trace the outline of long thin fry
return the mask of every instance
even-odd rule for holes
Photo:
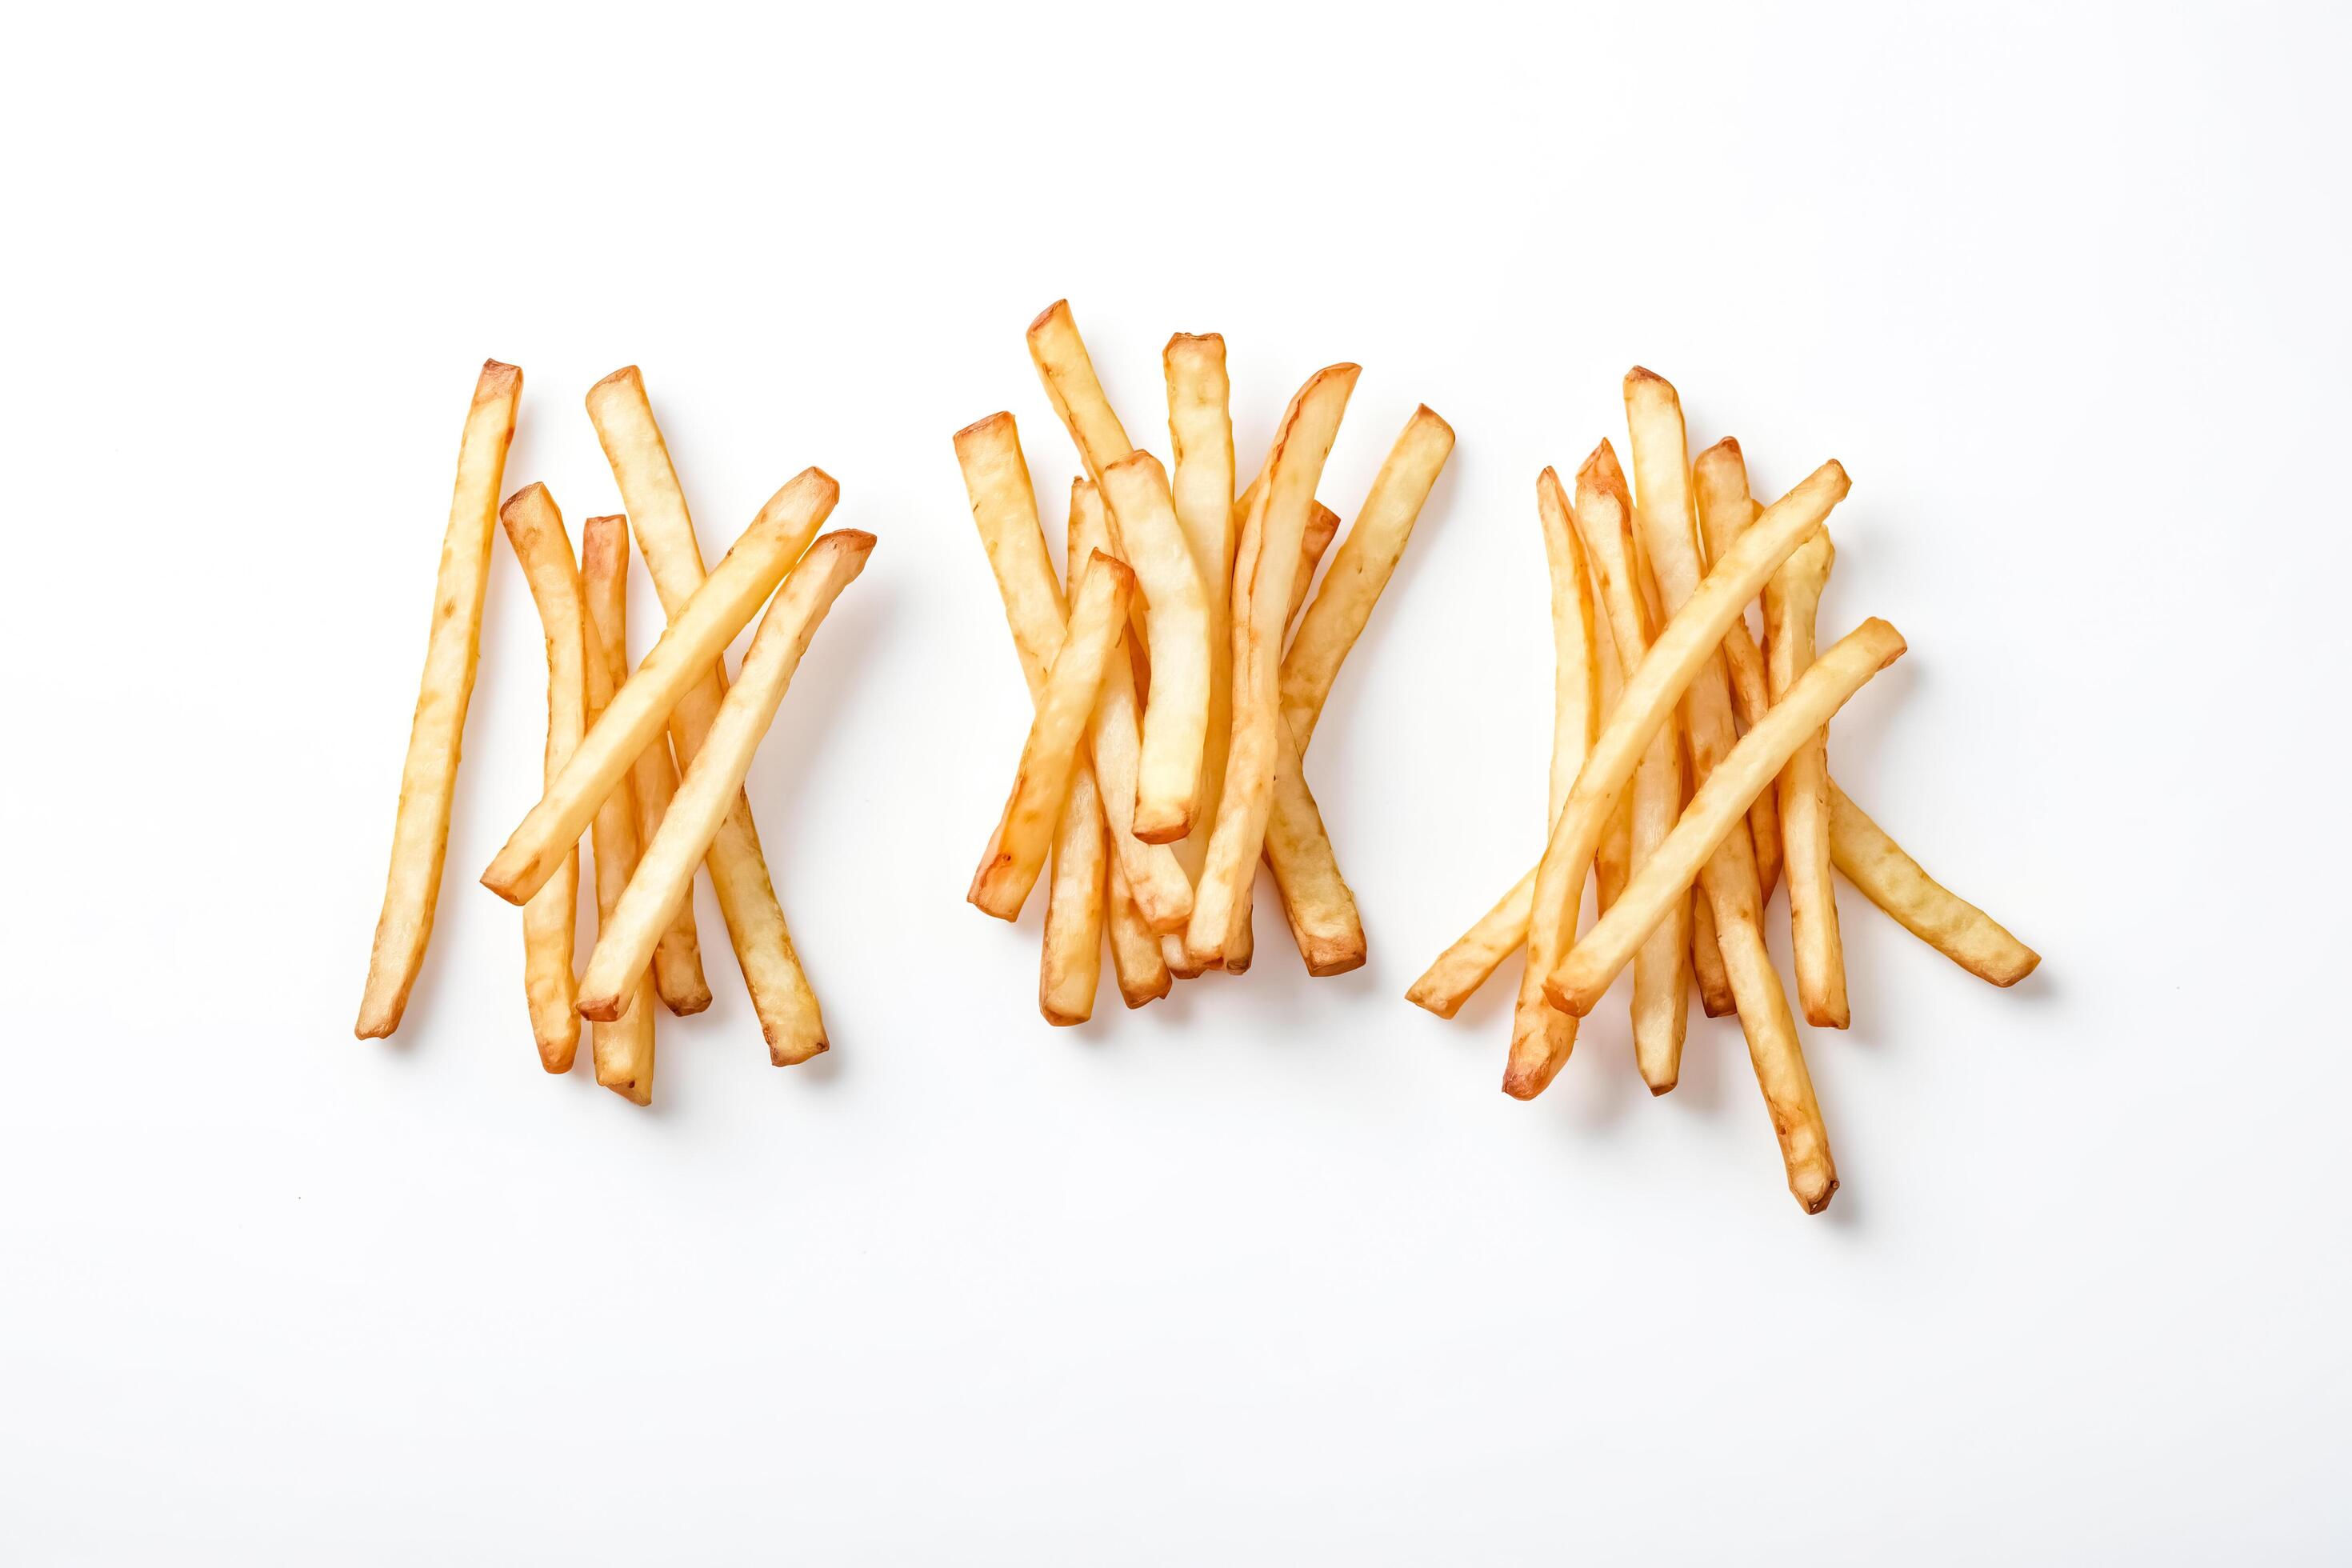
[[[500,510],[500,520],[521,564],[543,627],[549,673],[548,716],[543,773],[550,781],[559,774],[581,742],[587,721],[586,626],[580,585],[560,514],[542,485],[534,483],[508,500]],[[574,1059],[580,1027],[573,969],[578,877],[576,837],[563,847],[546,880],[524,906],[525,989],[541,1066],[552,1073],[569,1072]]]
[[[1173,466],[1170,483],[1177,515],[1190,543],[1204,590],[1210,655],[1208,707],[1197,793],[1196,822],[1213,825],[1222,792],[1231,720],[1231,585],[1236,526],[1234,504],[1234,464],[1224,342],[1219,334],[1189,335],[1172,335],[1163,353]],[[1205,857],[1209,833],[1193,831],[1174,847],[1186,879],[1196,881]],[[1178,977],[1190,978],[1204,972],[1186,956],[1181,932],[1160,938],[1164,963]]]
[[[482,607],[506,458],[512,438],[523,376],[518,368],[490,359],[480,371],[464,426],[450,513],[442,546],[426,657],[404,766],[388,875],[355,1030],[359,1038],[385,1037],[395,1030],[424,960],[435,917],[467,711],[478,662]]]
[[[581,572],[591,626],[600,646],[608,685],[616,691],[627,679],[625,607],[629,541],[625,516],[590,517],[583,525]],[[674,1015],[688,1016],[706,1009],[712,999],[701,966],[691,898],[681,901],[678,913],[656,946],[652,970],[656,993]],[[651,840],[676,789],[677,776],[667,735],[658,737],[631,764],[628,793],[634,814],[631,864],[637,847]],[[600,898],[603,887],[604,854],[600,848],[597,858]],[[591,706],[599,713],[608,699],[594,699]]]
[[[1145,603],[1151,681],[1142,717],[1134,832],[1148,842],[1166,843],[1185,837],[1196,820],[1201,764],[1209,713],[1211,632],[1206,595],[1189,539],[1176,514],[1166,474],[1150,452],[1136,451],[1105,468],[1101,489],[1111,516],[1118,520],[1118,542]]]
[[[1723,960],[1712,904],[1706,898],[1699,898],[1691,902],[1692,926],[1690,954],[1693,974],[1706,1016],[1722,1017],[1737,1011],[1737,1003]]]
[[[734,805],[756,752],[806,647],[841,590],[859,574],[876,541],[872,533],[842,530],[817,540],[795,568],[763,616],[745,658],[740,676],[682,778],[669,813],[643,855],[611,919],[604,923],[581,984],[580,1011],[592,1020],[617,1018],[677,901],[689,893],[694,871]],[[627,699],[625,686],[614,698],[615,706]],[[727,570],[723,561],[713,581]]]
[[[1809,1021],[1820,1026],[1844,1028],[1850,1020],[1832,868],[1825,730],[1801,743],[1781,774],[1777,786],[1787,864],[1793,952],[1801,1005]],[[1817,605],[1835,554],[1826,531],[1795,552],[1766,587],[1771,685],[1776,704],[1813,659]]]
[[[555,780],[514,832],[483,875],[482,883],[510,901],[520,902],[543,884],[558,858],[578,840],[600,802],[613,790],[639,754],[657,738],[681,699],[705,682],[720,654],[769,596],[801,552],[801,518],[829,513],[838,490],[830,478],[813,468],[793,483],[802,489],[802,503],[772,519],[765,511],[736,542],[701,586],[673,613],[670,625]]]
[[[712,842],[706,864],[748,994],[776,1066],[799,1064],[826,1050],[828,1043],[818,1001],[797,958],[746,797],[738,799]],[[702,554],[665,440],[654,418],[637,368],[629,365],[597,383],[586,396],[587,410],[625,502],[641,552],[667,615],[674,620],[705,580]],[[809,469],[780,489],[761,510],[760,519],[791,523],[798,544],[788,552],[796,560],[828,516],[836,490],[820,470]],[[722,663],[714,658],[706,675],[680,699],[668,724],[678,767],[688,767],[715,719],[726,688]],[[812,478],[824,480],[822,499],[811,494]]]
[[[1706,559],[1711,563],[1732,547],[1756,515],[1741,451],[1735,438],[1725,437],[1693,459],[1692,471]],[[1752,727],[1769,705],[1769,684],[1764,660],[1742,612],[1726,636],[1723,650],[1742,728]],[[1765,792],[1751,809],[1749,824],[1762,896],[1768,902],[1780,876],[1782,855],[1776,792]]]
[[[1032,321],[1026,335],[1028,348],[1051,405],[1076,444],[1088,479],[1099,487],[1105,468],[1134,449],[1103,391],[1066,299],[1053,302]]]
[[[613,568],[625,560],[625,518],[615,516],[591,520],[583,526],[583,589],[590,608],[587,631],[588,719],[593,725],[625,676],[625,660],[606,639],[624,628],[609,603],[626,580]],[[617,1019],[591,1023],[592,1057],[596,1080],[641,1106],[650,1103],[655,1060],[655,971],[659,968],[661,946],[676,929],[675,921],[656,942],[654,963],[640,974]],[[594,890],[600,929],[610,921],[637,863],[641,846],[634,770],[598,807],[590,830],[594,855]],[[599,560],[593,588],[586,566]],[[664,742],[649,750],[667,752]]]
[[[1605,913],[1632,873],[1631,795],[1622,798],[1609,818],[1594,858],[1596,913]],[[1603,722],[1614,711],[1622,693],[1624,679],[1624,664],[1616,649],[1608,616],[1598,616]],[[1531,904],[1532,870],[1528,883]]]
[[[2000,987],[2012,985],[2037,968],[2041,958],[1982,910],[1938,884],[1832,781],[1829,783],[1832,848],[1835,865],[1858,890],[1918,938],[1969,972]]]
[[[1312,510],[1302,540],[1301,561],[1293,586],[1287,619],[1295,626],[1312,586],[1315,574],[1324,555],[1339,532],[1341,521],[1338,515],[1318,500]]]

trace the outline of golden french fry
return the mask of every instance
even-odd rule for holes
[[[1080,757],[1053,838],[1047,902],[1042,939],[1038,996],[1041,1014],[1050,1025],[1067,1027],[1088,1021],[1099,976],[1103,938],[1106,853],[1100,805],[1090,767]]]
[[[1134,449],[1103,392],[1066,299],[1052,303],[1031,322],[1026,334],[1029,351],[1053,409],[1072,437],[1089,480],[1099,486],[1104,469]]]
[[[1847,1028],[1850,1018],[1832,879],[1825,730],[1801,745],[1778,781],[1778,792],[1790,897],[1793,952],[1801,1005],[1809,1021],[1819,1026]],[[1833,561],[1834,549],[1825,531],[1796,552],[1768,584],[1766,594],[1771,689],[1776,705],[1813,658],[1817,605]]]
[[[543,626],[549,671],[548,724],[543,773],[551,782],[581,742],[586,725],[587,687],[585,623],[580,585],[560,515],[543,486],[534,483],[506,500],[499,519],[521,563]],[[525,983],[530,1017],[542,1065],[550,1073],[568,1072],[573,1063],[580,1026],[572,967],[578,889],[576,838],[565,844],[544,883],[524,906]]]
[[[810,641],[842,589],[859,574],[876,541],[872,533],[841,530],[818,539],[797,563],[760,623],[736,682],[685,773],[668,814],[642,856],[610,920],[604,921],[580,987],[580,1011],[590,1019],[610,1021],[619,1016],[678,901],[690,892],[694,870],[732,810],[759,744]],[[628,698],[625,685],[614,698],[615,709]],[[672,626],[687,622],[694,610],[691,603]],[[729,569],[724,560],[710,580],[717,583]],[[646,677],[642,665],[631,686]]]
[[[1815,531],[1851,486],[1842,466],[1828,461],[1768,510],[1712,570],[1697,591],[1664,627],[1626,681],[1617,709],[1604,725],[1552,833],[1539,868],[1529,934],[1530,952],[1546,976],[1547,992],[1557,1004],[1564,1000],[1553,985],[1553,973],[1570,947],[1584,876],[1615,802],[1653,739],[1665,729],[1675,708],[1734,617],[1783,559]]]
[[[1761,724],[1740,740],[1700,788],[1660,853],[1636,872],[1614,907],[1577,942],[1552,975],[1548,990],[1563,1007],[1580,1016],[1590,1010],[1643,940],[1665,915],[1677,893],[1689,888],[1705,863],[1742,818],[1752,794],[1769,785],[1809,733],[1815,731],[1864,683],[1905,652],[1905,642],[1893,626],[1874,616],[1821,655]]]
[[[1283,635],[1314,490],[1360,368],[1346,363],[1318,372],[1294,397],[1278,430],[1263,489],[1245,525],[1234,584],[1234,718],[1224,787],[1185,938],[1189,955],[1201,963],[1223,956],[1265,842],[1280,756],[1280,668]]]
[[[1287,620],[1295,625],[1307,598],[1321,559],[1336,538],[1340,529],[1340,518],[1318,500],[1313,508],[1302,541],[1301,563],[1293,585]]]
[[[829,512],[838,491],[834,480],[813,468],[793,482],[802,491],[802,503],[772,519],[765,511],[736,542],[701,587],[674,612],[669,626],[482,876],[483,884],[510,901],[520,902],[537,890],[585,828],[598,804],[611,792],[641,752],[657,738],[681,698],[705,681],[726,647],[763,604],[800,553],[800,518]]]
[[[1171,985],[1171,973],[1162,952],[1162,937],[1152,931],[1133,898],[1119,863],[1114,858],[1108,864],[1108,905],[1106,923],[1117,980],[1125,1005],[1132,1010],[1167,994]]]
[[[707,862],[718,902],[752,1005],[775,1065],[796,1065],[824,1052],[828,1045],[818,1001],[796,956],[746,797],[739,799],[712,842]],[[706,579],[702,555],[677,476],[635,366],[627,366],[598,382],[587,394],[586,407],[630,517],[632,528],[666,614],[674,620]],[[838,489],[814,468],[783,485],[766,503],[755,521],[792,527],[786,554],[797,561],[829,513]],[[668,725],[678,767],[688,767],[715,719],[726,689],[723,664],[714,658],[706,675],[679,699]]]
[[[2041,958],[1982,910],[1939,885],[1832,781],[1829,783],[1832,851],[1836,868],[1867,898],[1925,942],[1969,972],[1998,986],[2011,986],[2034,970]]]
[[[1163,353],[1173,467],[1170,482],[1176,512],[1187,536],[1205,591],[1210,657],[1208,704],[1194,820],[1213,825],[1221,795],[1231,721],[1231,584],[1236,525],[1234,504],[1234,464],[1224,345],[1222,336],[1177,334],[1171,339]],[[1196,880],[1205,857],[1209,834],[1193,831],[1173,847],[1187,880]],[[1204,971],[1186,957],[1181,932],[1160,938],[1164,963],[1177,977],[1192,978]]]
[[[1691,965],[1704,1010],[1708,1017],[1722,1017],[1737,1011],[1737,1003],[1722,957],[1711,900],[1701,897],[1692,901]]]
[[[1121,562],[1098,551],[1092,553],[1071,602],[1067,631],[1035,703],[1035,711],[1006,805],[982,857],[967,898],[977,907],[1003,920],[1014,920],[1044,865],[1105,672],[1118,655],[1128,606],[1136,586],[1132,574]]]
[[[1609,818],[1596,852],[1594,864],[1596,912],[1605,913],[1632,873],[1631,795],[1622,798]],[[1615,647],[1608,615],[1598,616],[1603,723],[1616,707],[1623,686],[1624,668]],[[1532,870],[1528,883],[1531,907]]]
[[[593,725],[625,677],[625,659],[607,639],[625,629],[615,603],[625,585],[625,518],[614,516],[589,520],[583,526],[582,586],[589,609],[587,630],[587,721]],[[659,968],[661,945],[676,929],[675,921],[657,941],[652,969],[640,973],[618,1018],[591,1024],[592,1059],[597,1082],[641,1106],[650,1103],[655,1058],[655,970]],[[641,847],[634,770],[598,807],[590,829],[594,854],[594,890],[600,929],[609,921],[636,866]],[[651,750],[666,752],[666,743],[658,739]],[[588,566],[595,565],[593,587]]]
[[[626,681],[625,605],[629,546],[626,517],[611,515],[589,518],[583,525],[581,573],[591,627],[601,648],[607,684],[615,691]],[[652,967],[654,989],[673,1015],[687,1016],[707,1009],[712,998],[701,968],[697,929],[690,898],[682,901],[677,914],[657,944]],[[627,790],[634,815],[629,862],[634,864],[637,847],[650,841],[676,790],[677,777],[667,735],[657,736],[630,767]],[[602,898],[605,854],[597,851],[598,889]],[[592,721],[609,699],[594,697],[592,680]]]
[[[1150,452],[1135,451],[1106,467],[1101,483],[1105,502],[1118,521],[1118,542],[1145,604],[1150,684],[1142,716],[1134,831],[1148,843],[1168,843],[1184,837],[1193,826],[1209,708],[1211,665],[1207,595],[1185,531],[1176,515],[1166,473]]]
[[[450,515],[443,542],[427,653],[403,772],[388,876],[354,1033],[359,1038],[385,1037],[395,1030],[424,959],[435,917],[467,711],[478,663],[482,607],[506,458],[511,443],[522,380],[520,369],[490,359],[480,371],[464,426]]]
[[[1734,545],[1758,511],[1749,495],[1743,455],[1736,439],[1727,437],[1692,460],[1693,477],[1706,559],[1711,562]],[[1769,682],[1764,661],[1743,613],[1727,632],[1723,649],[1741,727],[1752,728],[1769,706]],[[1782,854],[1776,791],[1767,791],[1751,809],[1749,824],[1762,897],[1768,902],[1780,876]]]
[[[1408,989],[1407,999],[1441,1017],[1451,1018],[1509,954],[1526,951],[1538,871],[1532,868],[1465,935],[1450,945]]]

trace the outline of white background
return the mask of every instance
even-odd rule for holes
[[[0,1100],[0,1559],[21,1562],[2327,1562],[2350,1553],[2343,942],[2347,365],[2345,13],[2328,6],[1558,10],[976,7],[949,16],[769,6],[688,21],[672,7],[19,17],[5,67],[7,742]],[[1836,455],[1854,475],[1824,629],[1884,614],[1913,649],[1838,721],[1834,767],[1893,832],[2047,955],[2013,994],[1982,986],[1846,897],[1854,1029],[1807,1038],[1844,1187],[1822,1219],[1794,1207],[1733,1025],[1695,1020],[1680,1090],[1642,1093],[1613,1002],[1539,1102],[1505,1099],[1502,988],[1444,1024],[1401,1001],[1407,982],[1536,852],[1550,672],[1532,478],[1622,432],[1618,377],[1638,361],[1678,382],[1697,445],[1737,433],[1769,490]],[[1066,294],[1130,430],[1165,451],[1158,351],[1175,329],[1227,336],[1245,471],[1297,382],[1336,359],[1366,367],[1321,493],[1347,513],[1416,401],[1443,412],[1462,441],[1321,727],[1309,767],[1374,943],[1367,969],[1307,983],[1262,889],[1258,966],[1127,1016],[1107,976],[1091,1026],[1054,1032],[1034,1013],[1037,908],[1008,930],[963,904],[1029,706],[950,456],[953,429],[1012,407],[1053,517],[1074,464],[1023,353],[1029,316]],[[835,1050],[804,1069],[770,1068],[704,890],[714,1008],[664,1033],[654,1110],[539,1071],[523,1014],[517,916],[472,879],[537,791],[543,679],[535,616],[501,542],[432,958],[394,1043],[351,1039],[466,395],[485,354],[527,372],[508,489],[544,479],[572,521],[618,506],[580,402],[597,375],[640,363],[713,554],[782,479],[818,462],[881,545],[802,667],[751,787]]]

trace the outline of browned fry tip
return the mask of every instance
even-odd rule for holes
[[[960,445],[967,438],[1013,422],[1013,416],[1008,411],[1000,411],[992,414],[963,427],[956,432],[953,440]]]
[[[642,380],[639,367],[633,363],[624,366],[603,377],[591,387],[591,396],[597,388],[618,383],[636,382]]]
[[[1069,314],[1066,298],[1055,300],[1034,317],[1027,329],[1028,332],[1033,334],[1042,329],[1057,315]]]

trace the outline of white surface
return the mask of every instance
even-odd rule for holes
[[[951,22],[751,10],[682,27],[665,12],[156,17],[102,32],[58,10],[17,22],[8,70],[9,712],[6,1081],[0,1106],[0,1531],[8,1561],[1609,1562],[2324,1562],[2349,1552],[2342,879],[2342,766],[2346,395],[2344,12],[2317,6],[1780,14],[1613,7],[1577,16],[981,10]],[[1887,615],[1914,649],[1838,722],[1836,770],[1894,832],[2048,955],[2014,994],[1967,978],[1847,896],[1855,1029],[1807,1037],[1845,1187],[1822,1220],[1794,1208],[1732,1024],[1695,1021],[1682,1089],[1641,1093],[1613,1003],[1540,1102],[1504,1099],[1501,988],[1444,1025],[1400,993],[1537,847],[1549,670],[1532,477],[1622,431],[1617,378],[1638,360],[1679,383],[1697,444],[1736,432],[1769,486],[1837,455],[1855,475],[1826,623]],[[1093,1027],[1055,1033],[1034,1012],[1037,910],[1008,931],[962,903],[1028,709],[950,452],[959,425],[1012,406],[1052,515],[1074,464],[1024,357],[1024,322],[1067,294],[1130,428],[1165,450],[1158,350],[1177,328],[1227,335],[1245,468],[1299,379],[1342,357],[1367,367],[1322,493],[1347,511],[1417,400],[1446,415],[1462,445],[1319,731],[1310,767],[1375,944],[1367,970],[1308,984],[1262,889],[1258,968],[1125,1016],[1107,975]],[[809,655],[753,776],[753,796],[836,1049],[805,1070],[767,1068],[706,888],[699,905],[718,1005],[664,1035],[655,1110],[539,1073],[523,1016],[516,916],[471,880],[536,792],[542,678],[535,618],[502,542],[436,943],[397,1044],[351,1040],[465,394],[485,353],[528,374],[508,489],[544,478],[572,521],[617,504],[580,403],[597,374],[642,363],[711,551],[793,470],[820,462],[881,547]]]

